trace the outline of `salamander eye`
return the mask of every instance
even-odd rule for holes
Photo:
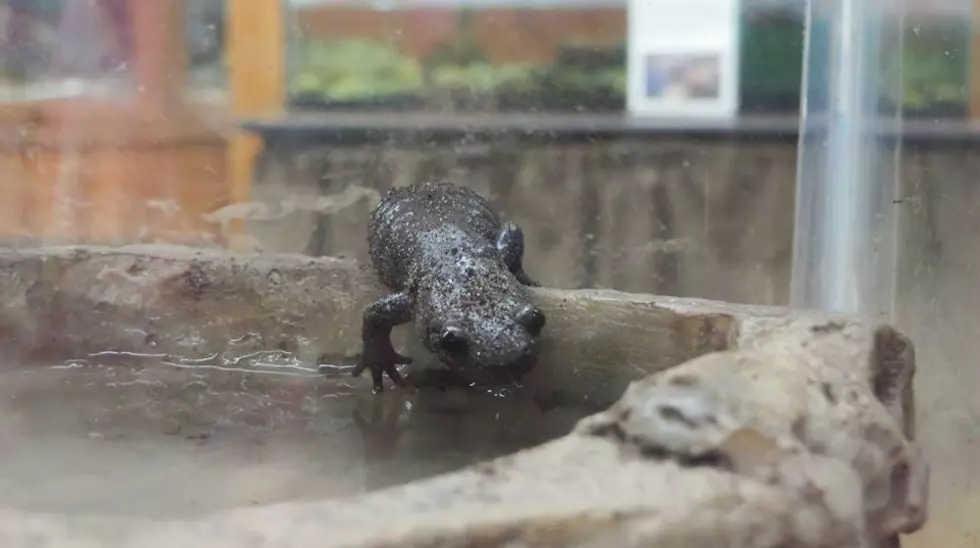
[[[441,332],[439,338],[439,347],[449,355],[457,356],[465,354],[468,346],[467,339],[464,332],[456,326],[447,326]]]
[[[546,322],[546,317],[539,309],[529,304],[519,312],[517,318],[517,322],[526,329],[529,334],[536,336],[540,334]]]

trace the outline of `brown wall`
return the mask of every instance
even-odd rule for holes
[[[48,149],[35,150],[28,154],[8,150],[0,152],[0,171],[4,178],[4,198],[0,212],[0,229],[5,237],[38,238],[53,242],[90,242],[104,244],[144,241],[156,241],[201,244],[216,234],[215,227],[206,226],[201,219],[203,214],[227,203],[228,191],[224,171],[224,146],[220,144],[199,144],[188,146],[163,146],[153,149],[124,149],[108,148],[77,152]]]
[[[221,243],[222,228],[206,222],[202,215],[230,203],[226,140],[222,128],[224,122],[207,121],[205,115],[171,113],[164,117],[148,115],[135,106],[81,101],[77,103],[18,104],[0,114],[0,185],[4,197],[0,204],[0,238],[30,241],[111,244],[154,241],[192,244]]]
[[[538,10],[497,8],[476,12],[473,17],[474,37],[492,60],[498,62],[547,61],[553,59],[557,45],[569,42],[580,42],[614,44],[626,38],[626,14],[623,8],[558,9]],[[359,37],[395,42],[408,54],[419,56],[426,54],[436,44],[450,37],[457,31],[456,12],[451,10],[433,9],[411,9],[388,11],[378,11],[367,8],[343,7],[322,7],[299,10],[294,16],[303,37],[355,38]]]

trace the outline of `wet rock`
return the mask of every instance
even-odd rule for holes
[[[556,546],[818,548],[895,546],[896,534],[916,530],[924,521],[927,477],[921,456],[874,394],[870,384],[853,374],[854,364],[846,361],[815,363],[802,354],[774,354],[765,349],[713,353],[636,382],[612,408],[582,421],[570,435],[542,446],[443,476],[346,500],[289,503],[220,513],[193,521],[117,522],[114,527],[97,518],[60,518],[0,513],[0,536],[6,535],[5,546],[24,546],[29,537],[40,546],[51,546],[70,538],[81,546],[146,547],[183,545],[234,546],[369,546],[373,547]]]
[[[581,399],[614,403],[609,409],[583,420],[569,435],[553,442],[465,470],[347,500],[294,503],[237,510],[190,521],[138,521],[0,513],[0,538],[4,546],[176,546],[490,546],[863,547],[896,545],[897,535],[919,529],[926,517],[928,468],[914,442],[912,379],[915,369],[914,347],[906,337],[884,323],[807,312],[597,290],[575,291],[540,289],[534,296],[549,318],[541,364],[526,382],[552,394],[563,391]],[[212,355],[289,348],[312,363],[320,356],[352,356],[358,351],[360,307],[381,292],[370,273],[348,261],[285,255],[238,255],[171,247],[147,246],[117,249],[73,248],[0,252],[0,349],[8,360],[77,358],[106,349],[170,354],[190,359]]]
[[[692,466],[703,463],[772,484],[787,484],[792,489],[810,490],[840,515],[845,506],[862,514],[855,520],[874,540],[918,530],[924,523],[929,472],[917,448],[907,439],[898,424],[874,394],[869,382],[854,374],[854,364],[844,361],[815,361],[809,353],[781,351],[775,354],[767,349],[716,353],[697,358],[670,370],[633,383],[621,400],[607,411],[580,422],[578,433],[602,437],[620,445],[626,451]],[[855,484],[839,480],[853,473]]]

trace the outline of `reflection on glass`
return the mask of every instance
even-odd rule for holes
[[[188,71],[186,77],[186,88],[191,95],[197,97],[223,97],[223,91],[227,89],[228,82],[225,67],[225,24],[226,0],[195,0],[186,2],[183,7],[184,13]]]
[[[67,2],[63,0],[9,0],[0,5],[0,32],[3,38],[0,48],[2,59],[2,85],[0,95],[2,101],[31,100],[78,96],[114,96],[130,91],[128,70],[133,47],[127,0],[94,0],[86,2]]]
[[[886,59],[901,67],[904,10],[901,4],[855,4],[848,0],[811,5],[807,65],[807,97],[802,115],[797,187],[797,201],[793,273],[792,302],[795,306],[888,317],[893,306],[894,232],[895,164],[901,153],[891,130],[902,118],[898,102],[882,103],[882,96],[899,86],[901,72],[887,71]]]

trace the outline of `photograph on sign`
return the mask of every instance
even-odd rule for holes
[[[651,98],[677,98],[718,99],[721,93],[720,84],[720,71],[721,59],[719,55],[691,54],[647,54],[646,59],[646,97]]]
[[[628,109],[633,116],[684,116],[731,117],[737,113],[738,103],[739,0],[693,0],[687,3],[674,0],[632,0],[629,11]]]

